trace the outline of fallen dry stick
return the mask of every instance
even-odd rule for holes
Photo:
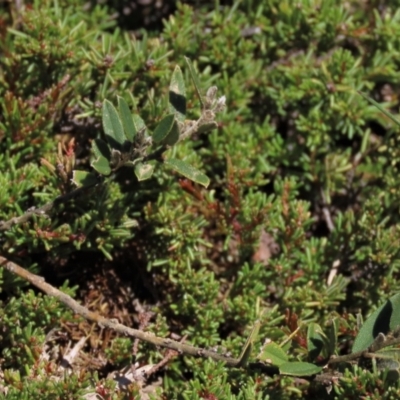
[[[205,358],[210,358],[216,361],[223,361],[228,366],[232,367],[239,366],[240,360],[222,355],[215,352],[196,347],[169,339],[158,337],[151,333],[131,328],[109,319],[105,318],[100,315],[89,310],[78,303],[71,297],[55,288],[51,285],[45,282],[43,278],[30,272],[5,258],[0,256],[0,266],[26,280],[47,294],[56,298],[74,312],[82,316],[86,319],[95,322],[101,327],[111,329],[119,333],[139,339],[153,344],[154,345],[174,350],[182,354]]]

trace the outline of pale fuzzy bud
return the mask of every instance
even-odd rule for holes
[[[221,97],[220,97],[217,102],[217,105],[220,105],[225,106],[226,100],[226,96],[225,95]]]
[[[224,95],[218,99],[216,104],[215,111],[221,111],[225,108],[226,102],[226,96]]]
[[[211,86],[207,91],[207,92],[206,96],[210,103],[212,103],[215,99],[217,91],[218,90],[216,86]]]

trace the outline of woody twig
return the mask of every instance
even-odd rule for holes
[[[235,367],[239,366],[240,359],[230,357],[208,350],[192,346],[188,344],[178,342],[171,339],[158,337],[151,333],[131,328],[119,323],[115,320],[108,319],[96,313],[89,310],[85,307],[81,305],[71,297],[45,282],[44,278],[31,273],[20,266],[0,256],[0,266],[12,273],[20,277],[29,282],[44,292],[48,295],[56,298],[75,313],[90,321],[97,323],[101,328],[108,328],[124,335],[142,340],[157,346],[173,350],[179,354],[205,358],[210,358],[216,361],[224,361],[228,367]]]

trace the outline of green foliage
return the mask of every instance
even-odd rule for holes
[[[243,358],[242,368],[232,369],[214,361],[178,356],[159,369],[164,397],[199,399],[313,398],[315,389],[319,398],[399,398],[397,349],[381,349],[351,363],[328,364],[329,358],[367,349],[385,334],[384,342],[397,337],[396,301],[399,291],[400,254],[399,179],[400,146],[394,114],[398,111],[400,13],[396,1],[379,2],[311,1],[255,1],[178,3],[160,25],[121,25],[120,2],[33,1],[20,10],[16,2],[6,2],[0,9],[0,221],[8,221],[80,188],[82,195],[58,202],[50,211],[0,231],[0,255],[19,263],[60,287],[66,278],[79,287],[74,296],[92,310],[163,337],[185,337],[186,342]],[[168,355],[141,342],[132,356],[131,342],[76,320],[55,301],[26,290],[26,284],[0,269],[0,289],[2,293],[0,347],[9,398],[69,398],[79,398],[93,390],[105,398],[125,398],[108,376],[107,361],[117,369],[136,362],[141,366],[155,365]],[[83,352],[89,365],[72,367],[72,373],[51,381],[59,361],[40,359],[52,328],[64,333],[51,347],[63,349],[86,336],[90,337]],[[315,379],[324,373],[333,376],[331,395]],[[388,304],[394,304],[391,314],[379,320]],[[361,328],[356,319],[358,312],[367,317]],[[87,366],[100,373],[92,382]],[[141,387],[132,386],[130,392],[140,396]],[[148,320],[142,316],[149,311],[157,314]]]
[[[361,393],[371,399],[380,399],[380,398],[393,400],[398,396],[400,392],[398,379],[392,379],[388,370],[379,372],[367,370],[356,366],[352,370],[350,369],[345,371],[344,376],[340,381],[340,385],[334,385],[335,398],[346,398],[357,397]]]
[[[125,166],[135,166],[134,170],[138,181],[150,179],[154,171],[154,165],[147,163],[146,159],[155,158],[152,154],[148,154],[153,145],[159,146],[155,152],[158,156],[174,145],[196,133],[204,133],[215,128],[215,113],[222,111],[225,103],[225,98],[215,99],[217,87],[211,87],[207,92],[205,105],[201,96],[199,98],[202,106],[201,117],[196,121],[185,121],[186,109],[185,86],[180,68],[176,67],[172,77],[169,89],[169,96],[170,108],[173,113],[166,115],[158,124],[150,138],[146,133],[146,127],[140,116],[131,114],[127,103],[123,98],[118,97],[118,112],[108,99],[103,102],[102,113],[103,127],[107,143],[98,138],[93,142],[92,149],[95,158],[91,165],[96,171],[103,175],[108,175],[113,171]],[[163,163],[193,181],[207,187],[209,183],[209,179],[194,167],[184,161],[170,158]],[[74,181],[80,186],[89,181],[94,181],[94,177],[75,170]],[[192,69],[190,60],[185,59],[191,71],[191,76],[198,92],[197,84],[198,80]]]
[[[18,365],[21,374],[29,375],[30,367],[39,360],[45,338],[45,334],[44,329],[49,330],[59,326],[61,322],[65,323],[73,319],[70,311],[65,309],[55,298],[45,297],[42,294],[36,295],[30,290],[23,293],[17,298],[12,298],[6,305],[1,307],[0,319],[2,322],[2,332],[1,337],[4,348],[2,353],[3,365],[7,368]],[[73,291],[68,290],[72,295]]]
[[[394,331],[400,326],[399,313],[399,306],[400,294],[396,294],[374,312],[362,326],[353,345],[352,351],[355,352],[361,351],[367,349],[373,342],[379,333],[386,334]]]

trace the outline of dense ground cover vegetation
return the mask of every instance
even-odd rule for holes
[[[182,355],[119,335],[75,315],[71,310],[0,267],[0,399],[88,399],[96,393],[104,399],[141,398],[214,399],[341,398],[397,399],[399,395],[397,353],[387,363],[363,357],[346,362],[328,364],[330,357],[350,354],[363,320],[399,290],[400,258],[399,172],[400,148],[397,125],[357,91],[361,91],[396,115],[399,107],[400,21],[399,1],[265,0],[174,2],[46,0],[2,3],[0,7],[0,216],[0,256],[41,276],[91,310],[128,326],[238,357],[251,331],[252,354],[240,368],[229,368],[222,362]],[[71,170],[93,171],[93,143],[104,136],[104,101],[117,105],[119,95],[147,126],[149,136],[170,111],[168,101],[171,78],[180,66],[186,86],[187,119],[198,120],[202,112],[185,57],[191,58],[203,97],[213,84],[226,99],[226,110],[216,115],[217,129],[199,132],[166,150],[150,179],[139,181],[131,168],[121,167],[102,185],[91,187],[75,198],[60,202],[49,212],[17,224],[7,222],[76,189]],[[171,157],[185,161],[210,178],[207,188],[167,168],[162,162]],[[115,379],[114,373],[127,374],[132,365],[152,372],[125,385]],[[307,362],[318,368],[307,374],[284,366],[286,362]],[[78,343],[82,343],[67,369],[63,358]],[[380,332],[396,337],[396,324],[392,321]]]

